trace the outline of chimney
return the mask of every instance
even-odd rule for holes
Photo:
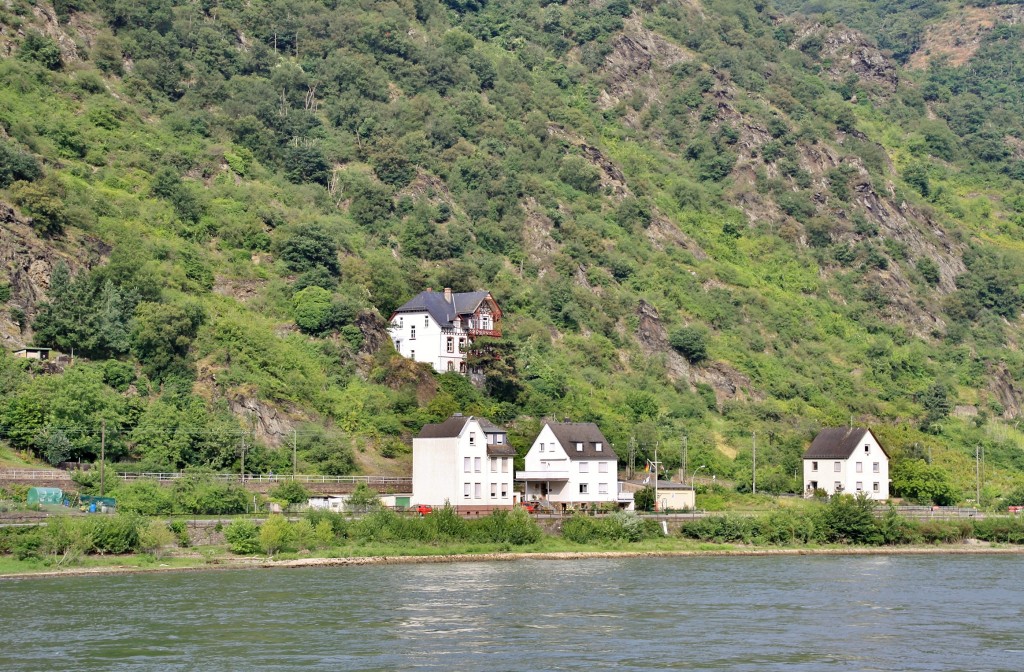
[[[449,287],[445,287],[444,290],[444,298],[446,302],[450,303],[452,300],[452,295],[451,288]]]
[[[455,412],[457,413],[453,413],[453,417],[463,417],[463,414],[460,412]]]
[[[432,288],[431,287],[427,287],[426,290],[426,292],[432,292]]]

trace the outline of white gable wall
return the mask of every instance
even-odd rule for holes
[[[575,446],[562,446],[549,426],[545,424],[524,459],[525,472],[557,472],[567,476],[567,480],[546,481],[547,497],[551,502],[578,503],[591,503],[617,501],[617,457],[609,444],[602,447],[608,456],[603,459],[570,459],[569,455],[575,451]],[[540,483],[528,482],[526,488],[527,498],[540,496]]]
[[[855,494],[863,493],[873,500],[887,500],[889,496],[889,478],[888,459],[873,434],[869,430],[848,459],[844,460],[826,459],[804,459],[804,491],[808,492],[813,485],[831,495],[837,493],[836,483],[841,484],[843,494]]]
[[[480,424],[475,418],[466,423],[459,437],[441,438],[413,438],[413,503],[442,506],[448,503],[454,506],[512,506],[512,488],[514,469],[511,456],[494,457],[494,472],[487,454],[487,437]]]

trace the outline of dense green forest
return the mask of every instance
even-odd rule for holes
[[[523,452],[545,416],[598,422],[625,465],[631,446],[678,469],[684,437],[694,466],[750,489],[753,433],[757,435],[758,490],[799,492],[800,455],[819,427],[850,423],[871,426],[895,459],[893,478],[898,493],[918,501],[961,501],[974,495],[976,451],[985,455],[983,499],[993,504],[1024,482],[1024,436],[1016,426],[1024,400],[1024,357],[1019,350],[1024,287],[1024,22],[1003,21],[1020,7],[950,1],[578,0],[290,0],[10,0],[0,10],[0,302],[0,324],[10,351],[27,343],[74,355],[73,366],[0,359],[0,435],[10,448],[56,462],[97,459],[102,438],[108,459],[146,470],[209,468],[290,471],[294,442],[303,472],[408,474],[410,437],[423,425],[460,410],[510,425],[513,443]],[[426,287],[490,291],[505,313],[503,339],[478,345],[472,355],[487,374],[480,384],[402,359],[391,348],[385,322],[393,309]],[[978,40],[945,44],[943,29],[966,22]]]

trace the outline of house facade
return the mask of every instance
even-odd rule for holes
[[[398,308],[391,316],[389,330],[396,350],[404,357],[429,364],[439,373],[454,371],[467,374],[466,353],[473,339],[481,336],[500,337],[501,310],[488,291],[453,293],[449,287],[442,292],[424,291]]]
[[[595,423],[546,422],[525,457],[525,469],[516,473],[516,480],[524,484],[524,501],[541,501],[561,510],[594,508],[610,501],[623,508],[633,509],[633,495],[620,487],[617,476],[617,456]]]
[[[418,436],[413,439],[412,505],[437,506],[450,505],[462,513],[484,513],[496,509],[511,508],[515,502],[513,483],[515,449],[508,444],[506,431],[481,418],[456,414],[441,423],[425,425]]]
[[[887,500],[889,496],[889,455],[869,429],[847,427],[825,429],[818,434],[803,457],[804,492],[806,497],[813,496],[816,490],[822,490],[831,495],[838,493],[858,495],[862,494],[874,500]]]

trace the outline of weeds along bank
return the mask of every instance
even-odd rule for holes
[[[443,509],[423,517],[410,517],[382,508],[356,518],[331,512],[312,511],[295,521],[276,514],[261,522],[242,518],[223,526],[223,545],[201,547],[204,557],[275,556],[288,553],[327,554],[338,551],[357,554],[415,555],[436,551],[471,554],[516,551],[528,553],[556,548],[581,552],[605,549],[681,551],[694,541],[762,547],[815,547],[823,545],[854,547],[892,547],[926,544],[955,544],[970,539],[995,543],[1024,544],[1024,518],[916,522],[905,519],[890,511],[878,517],[872,507],[851,498],[835,498],[829,504],[804,511],[782,511],[747,517],[724,515],[687,521],[665,538],[659,521],[625,512],[599,517],[578,515],[561,521],[559,529],[545,530],[523,510],[499,511],[473,521],[459,517],[453,509]],[[60,569],[77,567],[90,556],[135,554],[159,559],[172,555],[194,553],[185,523],[127,514],[81,518],[55,517],[38,527],[0,528],[0,553],[28,571],[49,567]]]

